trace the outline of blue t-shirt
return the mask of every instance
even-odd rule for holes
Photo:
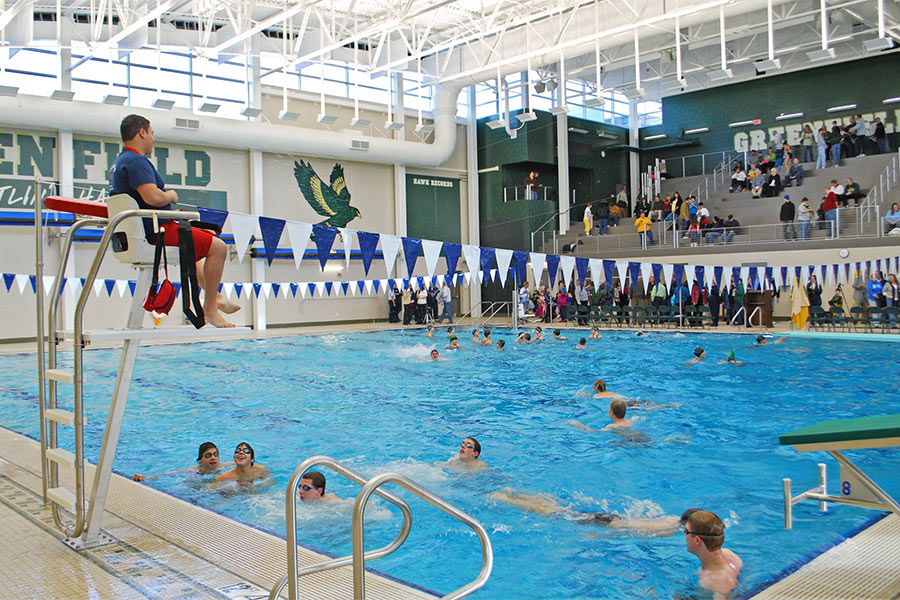
[[[879,281],[870,280],[867,284],[868,299],[873,301],[877,300],[877,296],[881,294],[883,289],[883,283]]]
[[[147,183],[155,183],[159,189],[165,191],[165,182],[163,178],[147,157],[126,148],[118,155],[109,175],[109,196],[125,193],[135,199],[141,209],[172,210],[171,203],[161,207],[153,207],[143,201],[136,188]],[[152,232],[152,219],[143,219],[145,231],[148,235]]]

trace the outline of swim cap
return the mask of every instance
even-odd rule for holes
[[[554,335],[560,335],[560,329],[554,329],[553,332]]]
[[[727,354],[727,359],[728,361],[735,360],[736,358],[736,354],[734,350],[730,350]]]
[[[765,340],[765,337],[761,334],[757,336],[756,340],[757,342],[761,342]]]
[[[694,353],[693,351],[694,356],[698,357],[702,355],[704,352],[704,350],[700,347],[699,346],[695,348]]]
[[[536,328],[535,326],[535,330],[539,332],[541,332],[543,331],[541,326],[537,326]]]
[[[459,338],[455,335],[451,335],[449,339],[450,339],[450,341],[456,340]]]

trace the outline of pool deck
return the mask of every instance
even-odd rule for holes
[[[286,541],[117,475],[112,478],[103,528],[114,540],[113,544],[77,553],[61,542],[63,535],[55,528],[49,508],[41,500],[39,442],[0,427],[0,566],[0,584],[8,597],[107,598],[126,600],[133,598],[267,598],[269,588],[286,572]],[[891,514],[825,552],[753,596],[752,600],[828,599],[900,600],[900,516]],[[303,599],[345,599],[353,597],[350,567],[310,575],[301,580]],[[366,574],[367,597],[376,599],[419,600],[435,596],[375,574]],[[384,322],[271,329],[240,336],[256,338],[386,329]],[[301,547],[298,553],[301,567],[323,562],[329,558]],[[722,326],[702,332],[759,334],[759,328]],[[0,346],[0,352],[34,352],[34,342]],[[837,334],[816,337],[840,337],[844,339],[882,339],[900,336]],[[790,323],[779,323],[768,334],[790,333]],[[549,327],[580,329],[567,324],[554,324]],[[85,480],[90,481],[94,467],[88,467]],[[508,322],[499,320],[491,326],[504,327]],[[473,327],[470,321],[455,326]]]

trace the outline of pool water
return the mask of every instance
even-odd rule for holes
[[[151,347],[141,349],[115,464],[116,472],[150,474],[193,465],[200,442],[216,441],[226,462],[239,441],[254,446],[257,462],[271,468],[277,485],[246,495],[210,490],[205,479],[181,474],[158,477],[146,484],[284,536],[284,490],[292,470],[307,457],[324,453],[370,476],[392,470],[412,477],[482,521],[491,537],[495,555],[493,576],[475,598],[667,598],[694,594],[698,562],[684,550],[684,536],[653,537],[576,523],[561,516],[540,516],[492,499],[488,493],[505,488],[550,495],[572,510],[613,512],[634,517],[677,515],[692,506],[716,511],[727,522],[725,545],[740,554],[745,564],[738,593],[745,592],[878,514],[874,511],[837,505],[820,514],[812,501],[795,507],[793,532],[783,530],[782,477],[792,477],[796,494],[817,484],[817,462],[828,462],[830,490],[837,490],[837,464],[823,453],[801,454],[778,445],[777,436],[818,420],[900,412],[900,395],[886,366],[900,364],[900,344],[791,338],[781,345],[749,349],[754,337],[745,335],[609,332],[577,352],[573,338],[522,346],[512,343],[512,331],[496,330],[494,339],[507,339],[507,351],[470,345],[468,329],[461,334],[463,350],[444,351],[445,331],[432,343],[420,329]],[[403,491],[413,510],[413,530],[402,550],[369,566],[444,594],[475,578],[481,566],[480,546],[472,530]],[[352,500],[359,488],[326,469],[328,489],[348,501],[334,504],[298,504],[299,541],[330,553],[350,554]],[[33,436],[38,434],[35,355],[0,355],[0,425]],[[96,461],[119,353],[110,349],[86,352],[87,458]],[[608,401],[591,398],[590,384],[597,377],[605,378],[610,389],[637,400],[682,406],[628,411],[639,434],[587,433],[568,424],[574,418],[597,430],[607,423]],[[897,449],[852,452],[851,456],[891,494],[900,491]],[[391,540],[400,526],[399,512],[378,500],[367,513],[367,549]],[[445,465],[467,435],[478,438],[488,470],[460,471]],[[685,366],[697,344],[707,349],[706,362]],[[716,364],[733,348],[746,366]],[[446,361],[419,361],[436,342]]]

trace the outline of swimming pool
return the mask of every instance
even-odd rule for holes
[[[745,561],[740,590],[745,591],[874,516],[876,512],[835,505],[823,515],[812,502],[795,507],[793,532],[782,530],[781,477],[793,477],[796,491],[814,486],[822,454],[803,455],[777,445],[777,435],[822,419],[900,412],[900,397],[882,367],[900,362],[900,346],[873,342],[789,339],[784,345],[750,349],[751,336],[661,333],[642,339],[629,332],[607,331],[584,351],[573,351],[574,340],[522,347],[509,342],[506,353],[468,345],[469,331],[461,335],[464,350],[443,353],[446,362],[419,362],[431,346],[423,332],[411,330],[150,347],[141,350],[115,465],[120,474],[151,473],[193,465],[199,443],[214,440],[227,461],[236,443],[246,440],[255,446],[257,461],[271,468],[278,485],[253,495],[224,494],[206,489],[205,483],[182,475],[164,476],[147,484],[265,529],[284,535],[283,491],[292,468],[311,455],[325,453],[370,476],[391,469],[411,476],[479,519],[491,535],[496,563],[489,584],[474,597],[512,600],[527,593],[536,598],[669,598],[693,593],[697,560],[685,552],[683,536],[659,537],[638,536],[525,512],[489,498],[487,493],[510,486],[521,492],[551,494],[576,510],[617,512],[633,516],[678,515],[687,507],[709,508],[727,520],[726,544]],[[475,577],[481,565],[478,542],[469,529],[420,501],[412,500],[414,528],[403,550],[370,566],[444,594]],[[38,433],[34,355],[0,355],[0,425],[34,436]],[[86,352],[87,458],[96,460],[119,351],[99,350]],[[350,553],[350,502],[334,505],[299,505],[299,541],[335,554]],[[611,389],[637,399],[683,406],[630,412],[642,436],[582,432],[567,423],[573,418],[597,429],[606,423],[607,402],[590,397],[590,383],[602,375]],[[900,487],[896,449],[851,454],[890,494]],[[489,471],[458,472],[443,465],[466,435],[480,439]],[[390,540],[400,525],[399,515],[381,504],[369,511],[368,548]],[[328,490],[351,499],[359,489],[328,471]],[[698,343],[707,349],[708,361],[689,368],[684,365]],[[732,348],[747,366],[715,364]],[[829,458],[830,489],[836,489],[837,467]],[[511,332],[498,330],[493,337],[511,341]]]

